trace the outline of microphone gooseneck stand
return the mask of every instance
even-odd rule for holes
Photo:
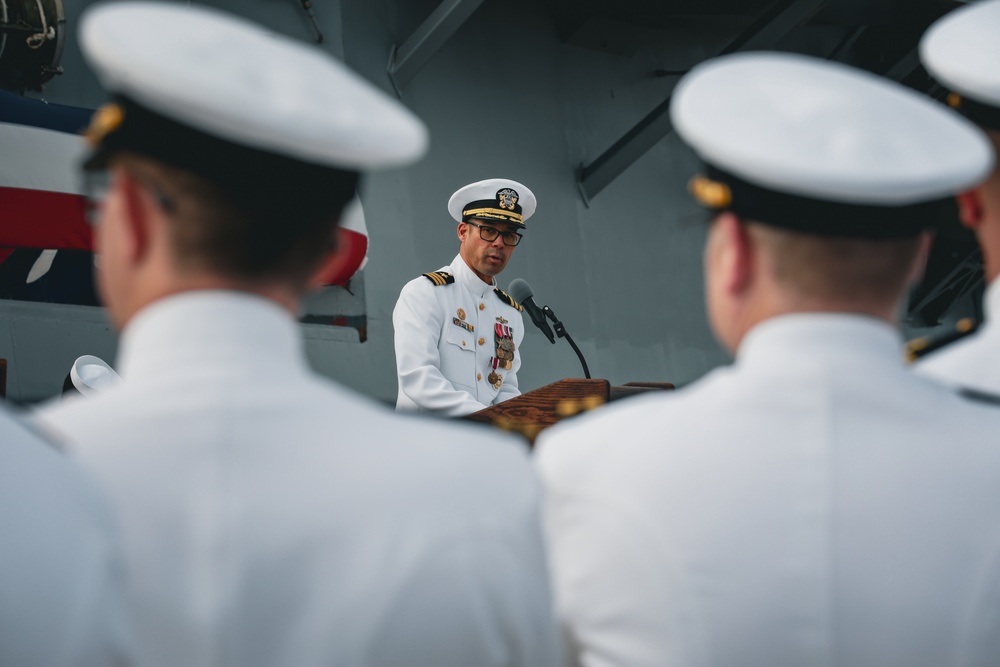
[[[550,307],[546,305],[542,307],[542,311],[548,319],[552,322],[555,333],[557,337],[566,339],[578,357],[582,365],[586,379],[591,379],[590,371],[582,353],[575,342],[566,330],[564,325],[556,316]]]

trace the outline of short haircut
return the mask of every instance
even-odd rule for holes
[[[343,208],[354,194],[357,182],[328,184],[317,183],[305,197],[276,188],[262,196],[260,192],[237,192],[214,183],[201,176],[134,153],[120,153],[113,158],[113,163],[133,175],[140,183],[151,187],[171,205],[167,213],[171,218],[169,230],[175,264],[178,269],[206,271],[250,283],[275,281],[304,286],[319,266],[326,253],[335,247],[337,228]]]
[[[779,284],[801,298],[818,300],[886,305],[895,303],[904,294],[920,249],[920,237],[896,239],[863,239],[823,236],[785,230],[758,223],[749,223],[749,231],[768,251],[774,270],[774,278]]]

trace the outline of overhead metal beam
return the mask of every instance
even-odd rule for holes
[[[928,286],[925,286],[930,276],[925,277],[924,281],[913,296],[914,302],[908,307],[908,319],[916,322],[922,326],[935,326],[941,323],[941,319],[955,302],[969,294],[983,284],[984,280],[982,254],[978,247],[973,245],[959,262],[954,263],[947,273]],[[955,260],[945,260],[938,263],[939,267],[946,262]],[[931,269],[934,265],[930,262],[927,269]],[[932,250],[932,262],[935,257]],[[977,321],[981,321],[981,317],[977,316]]]
[[[594,161],[580,170],[578,177],[578,187],[586,205],[609,184],[658,142],[672,131],[672,124],[669,118],[670,97],[668,97],[621,138]]]
[[[917,48],[913,48],[897,61],[885,74],[885,76],[900,83],[921,66],[918,50]]]
[[[829,0],[780,0],[772,5],[746,30],[725,48],[719,55],[742,51],[763,50],[772,48],[776,41],[807,21],[827,4]]]
[[[586,204],[657,143],[673,130],[669,117],[670,97],[650,112],[620,139],[591,163],[582,167],[578,175],[578,188]],[[738,51],[757,50],[769,48],[781,37],[806,21],[826,4],[829,0],[778,0],[750,26],[721,51],[720,55]]]
[[[847,32],[844,37],[826,57],[832,61],[842,62],[851,52],[866,33],[868,26],[859,26]]]
[[[414,76],[472,14],[481,5],[484,0],[444,0],[401,46],[394,45],[391,51],[387,72],[398,95]]]

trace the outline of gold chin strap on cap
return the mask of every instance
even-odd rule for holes
[[[708,208],[721,209],[728,207],[732,201],[732,194],[730,188],[724,183],[712,180],[704,176],[699,175],[691,179],[689,183],[689,190],[693,197],[700,203]]]

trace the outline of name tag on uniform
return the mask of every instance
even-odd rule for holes
[[[453,324],[461,327],[466,330],[470,332],[474,332],[474,326],[469,323],[458,318],[454,316],[453,320]]]

